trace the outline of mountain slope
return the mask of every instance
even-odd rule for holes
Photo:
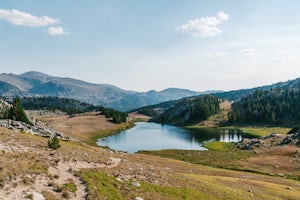
[[[268,90],[257,90],[252,94],[245,97],[240,100],[232,105],[232,111],[230,114],[230,120],[232,123],[255,124],[283,125],[291,126],[299,124],[300,114],[300,107],[299,103],[300,99],[300,87],[289,88],[283,89],[280,88]]]
[[[217,97],[210,95],[203,95],[203,96],[191,98],[187,98],[181,101],[170,108],[160,115],[151,119],[151,121],[157,122],[158,123],[180,125],[190,124],[197,123],[201,121],[205,120],[210,116],[219,112],[220,111],[219,104],[220,103]]]
[[[115,86],[104,84],[94,84],[70,78],[65,78],[55,77],[38,72],[31,71],[20,75],[10,74],[0,74],[0,96],[11,97],[18,95],[21,96],[52,96],[75,99],[84,102],[124,111],[144,106],[185,97],[199,95],[201,93],[188,90],[172,88],[161,91],[137,92],[123,90]]]
[[[221,92],[215,91],[204,93],[206,94],[210,94],[224,100],[236,102],[247,96],[252,94],[257,90],[265,90],[267,91],[273,89],[279,88],[283,89],[283,90],[288,88],[293,89],[295,89],[300,88],[300,78],[296,78],[298,79],[291,80],[284,82],[280,82],[275,84],[264,86],[246,89],[235,90],[226,92]],[[186,98],[176,100],[168,101],[148,106],[146,106],[132,110],[137,112],[139,112],[138,113],[147,115],[151,117],[156,117],[164,112],[170,108],[173,107],[181,101],[184,101]],[[200,94],[200,96],[202,95],[204,94]]]

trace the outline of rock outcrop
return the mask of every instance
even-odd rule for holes
[[[2,119],[4,120],[0,120],[0,126],[8,128],[12,130],[20,131],[28,133],[33,135],[37,135],[43,137],[47,137],[51,138],[55,136],[62,140],[68,140],[68,138],[63,135],[63,133],[57,131],[52,128],[41,122],[37,122],[32,126],[25,123],[24,122],[16,121],[8,119]]]
[[[28,115],[28,112],[26,113],[31,122],[34,122],[34,125],[30,125],[23,122],[7,119],[6,118],[7,111],[13,106],[4,100],[0,98],[0,126],[8,128],[14,130],[18,131],[22,131],[33,135],[37,135],[43,137],[47,137],[51,138],[55,136],[62,140],[69,140],[63,134],[63,133],[57,131],[50,127],[46,124],[38,121],[34,119],[34,117],[30,115]],[[46,114],[44,113],[49,114],[50,111],[37,111],[34,113],[38,113],[39,115]],[[57,115],[61,114],[60,110],[55,112],[52,112],[56,115]]]
[[[300,146],[300,132],[296,132],[296,133],[284,135],[285,134],[280,134],[274,133],[258,138],[249,139],[245,138],[240,142],[236,143],[236,145],[238,148],[245,149],[253,149],[256,147],[270,147],[274,146],[293,145]]]
[[[0,119],[6,117],[7,112],[11,107],[12,105],[8,103],[4,100],[1,98],[0,99]]]

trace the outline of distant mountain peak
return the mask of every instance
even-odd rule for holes
[[[165,89],[160,92],[180,92],[178,91],[183,92],[195,92],[187,89],[186,89],[171,87],[166,89]]]
[[[27,72],[26,72],[20,75],[21,76],[38,77],[50,77],[50,76],[44,73],[36,71],[29,71]]]

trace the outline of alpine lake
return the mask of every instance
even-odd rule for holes
[[[244,138],[254,138],[250,134],[244,133],[240,130],[236,129],[226,129],[208,128],[190,129],[169,125],[155,123],[149,122],[138,122],[133,128],[123,131],[111,136],[104,138],[98,139],[97,144],[100,146],[106,146],[110,148],[118,151],[122,151],[130,153],[134,153],[140,150],[154,150],[173,149],[196,150],[208,150],[203,147],[203,143],[211,141],[232,142],[236,142],[240,141]]]

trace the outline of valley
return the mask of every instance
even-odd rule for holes
[[[0,168],[0,199],[32,199],[36,200],[43,199],[133,199],[137,200],[146,199],[279,199],[300,199],[300,156],[299,151],[300,135],[297,123],[297,112],[293,112],[289,115],[279,115],[284,123],[280,125],[279,120],[273,123],[268,118],[258,124],[252,121],[233,121],[232,114],[240,103],[246,100],[255,105],[252,96],[260,91],[254,89],[254,93],[241,97],[241,101],[232,101],[228,99],[221,99],[211,95],[204,95],[189,97],[135,109],[131,112],[127,113],[66,98],[52,97],[25,97],[21,99],[16,98],[9,103],[1,98],[1,107],[0,148],[1,157]],[[127,131],[135,130],[131,146],[141,143],[142,147],[135,150],[117,150],[112,147],[99,147],[97,143],[98,139],[114,135],[112,140],[117,142],[126,137]],[[273,102],[278,103],[284,97],[284,101],[296,101],[298,97],[297,89],[293,88],[293,95],[284,96],[286,90],[282,88],[278,94],[271,88],[272,95],[269,99],[264,97],[263,101],[269,101],[270,107],[275,109]],[[181,147],[179,141],[186,141],[209,150],[192,150],[186,146]],[[164,141],[162,135],[158,137],[162,145],[152,139],[156,137],[154,130],[159,130],[169,136]],[[54,149],[48,144],[55,136],[60,144]],[[158,148],[147,148],[143,142],[157,143]],[[293,129],[284,122],[288,119],[295,124]],[[238,106],[240,112],[249,111],[243,106]],[[167,147],[171,140],[176,146]],[[176,143],[174,134],[181,137]],[[156,125],[148,120],[163,123]],[[148,131],[148,136],[143,136],[143,131]],[[150,118],[144,113],[152,113]],[[238,135],[239,129],[245,132]],[[293,104],[295,111],[299,108]],[[25,112],[21,111],[24,105]]]
[[[90,122],[91,129],[87,129],[79,123],[71,123],[67,117],[62,115],[59,119],[43,116],[38,120],[45,120],[50,126],[59,127],[72,139],[66,142],[60,141],[61,147],[56,150],[52,150],[47,147],[47,139],[25,133],[21,133],[3,128],[1,128],[1,165],[0,178],[1,182],[0,199],[12,199],[16,198],[23,199],[37,198],[36,196],[42,195],[47,199],[86,199],[100,199],[104,198],[113,199],[131,199],[139,197],[145,199],[197,199],[201,198],[208,199],[271,199],[275,197],[279,199],[298,199],[300,194],[299,182],[288,177],[289,173],[295,176],[299,176],[299,152],[295,153],[298,148],[293,146],[284,148],[279,152],[275,149],[257,149],[255,154],[241,151],[238,159],[234,159],[234,149],[220,150],[211,150],[207,152],[197,151],[183,154],[185,162],[167,158],[162,154],[158,153],[161,157],[152,156],[144,154],[129,154],[91,146],[86,144],[87,138],[92,136],[89,132],[99,129],[98,124],[92,122],[96,120],[101,122],[104,131],[118,126],[96,115],[84,114],[71,118],[76,122]],[[264,170],[260,174],[247,172],[260,170],[262,166]],[[236,167],[233,171],[225,168],[233,168],[229,166]],[[191,161],[187,155],[194,155]],[[73,134],[71,130],[76,130],[77,134]],[[217,160],[206,160],[213,157]],[[220,155],[223,159],[218,161]],[[69,126],[58,126],[62,124]],[[278,176],[279,172],[283,177]],[[180,152],[175,154],[179,156]],[[228,157],[223,155],[232,155]]]

